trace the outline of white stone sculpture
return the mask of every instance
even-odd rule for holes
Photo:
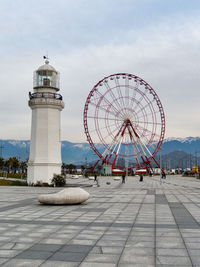
[[[56,193],[52,194],[44,194],[39,196],[38,199],[39,202],[45,204],[79,204],[84,202],[89,199],[90,194],[88,192],[81,188],[74,188],[70,187],[72,188],[67,188],[60,191]]]
[[[72,175],[70,178],[74,179],[78,179],[80,177],[77,175]]]
[[[118,176],[117,176],[113,178],[115,181],[118,181],[122,179]]]

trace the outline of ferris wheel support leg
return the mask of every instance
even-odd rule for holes
[[[99,163],[100,159],[98,160],[97,161],[94,165],[90,170],[89,173],[93,173],[94,170],[98,163]]]
[[[145,156],[148,164],[147,163],[148,170],[150,168],[153,173],[153,169],[150,161],[149,160],[147,156]],[[148,166],[149,166],[149,167],[148,168]],[[149,171],[150,173],[150,170]]]
[[[117,151],[114,161],[112,165],[112,170],[113,170],[118,156],[121,145],[121,144],[123,140],[123,136],[125,135],[122,135],[121,138]]]

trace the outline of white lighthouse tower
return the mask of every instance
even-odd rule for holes
[[[50,184],[54,174],[61,174],[61,144],[60,135],[61,131],[60,126],[60,113],[64,106],[61,95],[57,93],[59,90],[59,73],[50,65],[48,60],[46,60],[44,65],[40,67],[34,72],[33,93],[29,92],[29,105],[32,110],[31,137],[30,148],[30,152],[28,164],[28,176],[27,178],[28,184],[35,184],[38,182],[46,183]]]

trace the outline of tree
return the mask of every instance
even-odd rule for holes
[[[20,161],[20,165],[21,171],[22,173],[26,173],[27,167],[27,162],[26,161],[22,161],[21,163]]]
[[[77,167],[73,164],[68,164],[67,167],[68,168],[70,173],[72,173],[72,171]]]
[[[20,163],[18,159],[15,157],[10,157],[8,160],[9,164],[9,168],[10,166],[13,171],[14,169],[14,173],[16,173],[16,170],[20,167]]]
[[[82,175],[84,173],[85,167],[86,166],[82,165],[81,166]]]
[[[8,172],[9,174],[10,170],[9,159],[8,161],[7,159],[4,163],[4,166]]]
[[[4,163],[5,163],[3,158],[1,156],[0,159],[0,170],[4,167]]]

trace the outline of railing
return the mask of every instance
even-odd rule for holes
[[[30,99],[41,98],[50,98],[55,99],[62,100],[62,96],[60,94],[45,92],[41,93],[43,92],[32,93],[32,95],[30,91],[29,93],[29,99],[32,100]]]

